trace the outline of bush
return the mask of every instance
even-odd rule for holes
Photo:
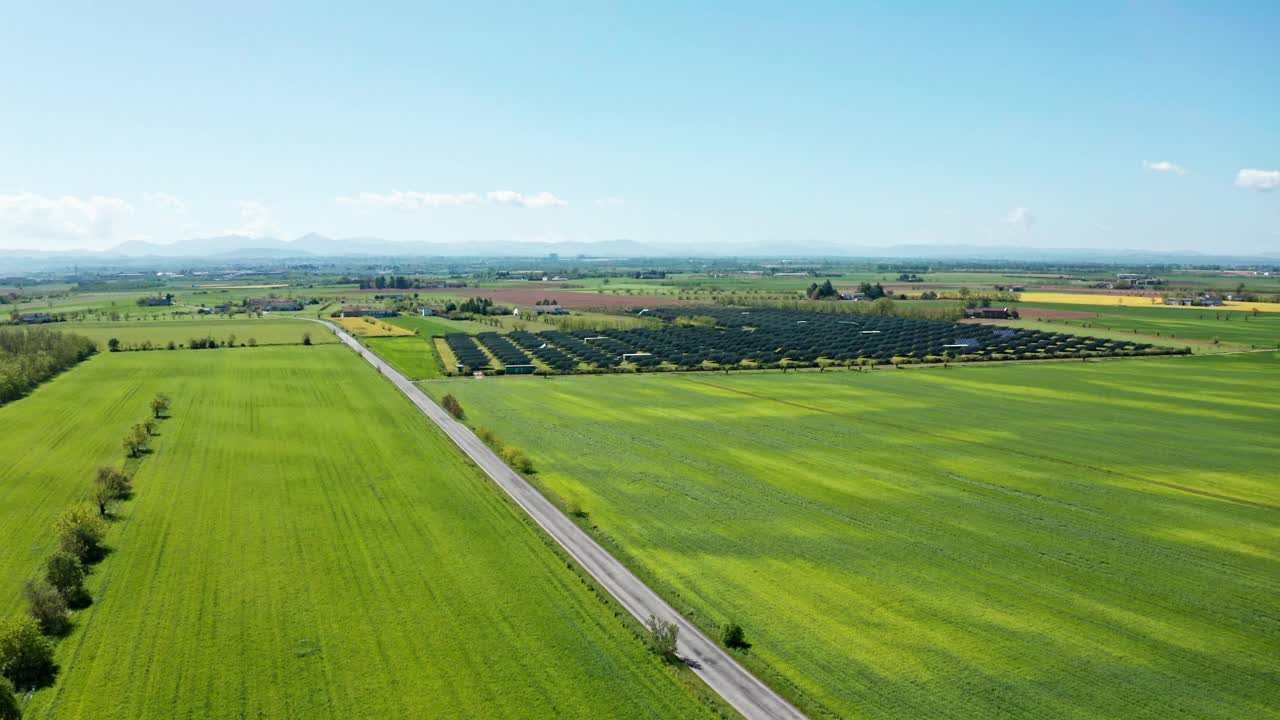
[[[741,626],[735,623],[728,623],[722,627],[721,637],[722,643],[726,648],[744,650],[750,648],[751,644],[746,641],[744,632]]]
[[[648,633],[646,639],[646,643],[651,652],[670,662],[678,660],[676,652],[678,633],[678,627],[673,623],[667,622],[651,615],[645,623]]]
[[[534,473],[534,467],[531,460],[523,450],[515,447],[507,446],[502,451],[502,456],[506,463],[519,472],[524,473]]]
[[[460,403],[454,395],[450,394],[446,394],[442,399],[443,408],[456,419],[461,420],[465,419],[465,413]]]
[[[3,677],[0,677],[0,720],[20,720],[22,713],[12,683]]]
[[[67,601],[57,588],[44,581],[29,581],[26,586],[25,593],[29,603],[28,613],[39,625],[42,633],[47,636],[62,636],[69,630],[71,622]]]
[[[102,557],[104,549],[103,543],[107,528],[106,524],[90,506],[78,505],[67,509],[57,521],[54,527],[61,548],[77,557],[83,562],[91,562]]]
[[[0,673],[20,689],[40,687],[50,682],[57,669],[53,661],[53,645],[41,632],[38,622],[32,617],[22,617],[11,620],[0,627]]]
[[[64,550],[60,550],[49,556],[45,563],[45,579],[50,586],[60,593],[63,598],[69,601],[76,599],[83,591],[83,583],[85,575],[83,564],[77,556]]]

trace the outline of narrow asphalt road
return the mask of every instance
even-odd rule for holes
[[[321,320],[313,320],[330,328],[343,341],[385,376],[440,428],[632,615],[643,622],[651,615],[678,625],[678,654],[704,682],[748,719],[799,719],[807,717],[750,673],[649,588],[504,462],[465,426],[454,419],[400,373],[335,325]]]

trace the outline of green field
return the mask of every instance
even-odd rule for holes
[[[426,335],[403,337],[367,338],[362,340],[363,344],[370,348],[407,377],[413,379],[430,379],[443,377],[441,362],[435,350],[431,337]]]
[[[1227,356],[874,372],[586,377],[423,383],[432,394],[455,393],[473,423],[530,452],[542,487],[588,515],[599,536],[705,629],[735,620],[755,645],[746,661],[816,716],[887,718],[1280,718],[1278,605],[1280,589],[1280,352]]]
[[[1055,318],[1050,322],[1022,321],[1014,324],[1035,329],[1049,330],[1056,326],[1070,328],[1064,331],[1091,335],[1103,329],[1127,333],[1132,337],[1134,329],[1139,334],[1151,336],[1152,341],[1173,344],[1178,340],[1193,340],[1209,343],[1216,339],[1223,344],[1263,348],[1280,347],[1280,313],[1252,313],[1211,308],[1195,309],[1156,307],[1133,307],[1098,305],[1075,305],[1034,303],[1029,306],[1078,312],[1094,313],[1097,317],[1077,318]]]
[[[26,718],[693,717],[709,714],[685,672],[662,665],[514,508],[398,393],[347,349],[330,346],[247,349],[233,352],[103,354],[0,409],[0,452],[12,460],[0,467],[0,615],[18,612],[20,586],[34,572],[51,539],[50,521],[65,505],[87,494],[94,466],[120,460],[119,437],[146,413],[147,400],[158,390],[172,394],[175,407],[134,479],[137,497],[124,505],[108,539],[114,550],[89,579],[94,605],[75,614],[76,629],[56,647],[61,672],[54,686],[34,694]]]
[[[206,319],[174,319],[138,320],[123,322],[68,322],[49,325],[58,331],[73,332],[88,337],[104,348],[110,338],[115,338],[127,345],[140,345],[148,341],[154,346],[162,346],[171,341],[180,344],[186,344],[192,339],[211,337],[223,342],[234,336],[237,344],[243,344],[254,338],[258,345],[301,344],[303,333],[309,333],[314,344],[338,342],[332,332],[318,325],[291,319],[247,317],[232,319],[210,317]]]

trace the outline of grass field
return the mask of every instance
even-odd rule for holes
[[[253,338],[259,345],[300,344],[304,333],[310,333],[313,343],[328,343],[337,342],[336,336],[327,330],[314,325],[293,320],[246,317],[242,319],[212,318],[208,319],[174,319],[119,322],[69,322],[50,325],[54,329],[83,335],[92,339],[104,348],[109,338],[116,338],[126,345],[140,345],[146,341],[156,345],[164,345],[171,341],[186,345],[190,340],[211,337],[223,342],[234,335],[239,345]]]
[[[88,582],[96,602],[76,616],[77,627],[56,649],[62,671],[55,685],[34,695],[24,717],[31,718],[692,717],[708,714],[685,674],[656,660],[502,496],[390,386],[345,348],[328,346],[199,353],[128,353],[99,356],[0,410],[0,451],[15,461],[0,468],[0,614],[16,613],[18,589],[39,562],[53,515],[88,488],[91,468],[117,457],[119,436],[144,413],[154,391],[170,392],[176,403],[134,481],[138,497],[126,504],[108,539],[114,550]]]
[[[365,345],[371,349],[401,372],[411,379],[428,379],[439,378],[443,376],[440,360],[435,350],[432,339],[428,336],[410,336],[404,337],[369,338],[364,341]]]
[[[1049,304],[1039,303],[1037,307],[1059,310],[1094,313],[1095,317],[1053,318],[1051,323],[1021,321],[1013,324],[1034,329],[1046,330],[1065,326],[1085,335],[1094,334],[1103,329],[1123,332],[1137,330],[1139,334],[1152,336],[1151,342],[1177,345],[1176,340],[1195,340],[1211,343],[1215,338],[1224,343],[1246,347],[1256,346],[1262,348],[1280,346],[1280,313],[1258,313],[1229,311],[1216,308],[1171,308],[1159,307]]]
[[[530,452],[542,486],[587,515],[601,537],[705,628],[738,621],[755,645],[746,661],[793,694],[815,716],[886,718],[1280,718],[1275,662],[1280,653],[1276,598],[1280,595],[1280,398],[1280,352],[1247,355],[876,372],[587,377],[423,383],[430,392],[456,394],[473,423]]]

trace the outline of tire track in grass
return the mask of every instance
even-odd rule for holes
[[[976,440],[927,431],[915,426],[896,423],[877,417],[876,424],[947,441],[976,446],[1038,460],[1056,463],[1138,482],[1145,483],[1221,501],[1273,511],[1280,510],[1280,505],[1251,500],[1154,479],[1057,457],[999,445],[995,445]],[[851,417],[847,414],[821,407],[695,379],[685,376],[686,381],[736,394],[839,417]]]

